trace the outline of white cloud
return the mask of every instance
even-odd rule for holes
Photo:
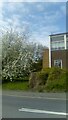
[[[54,33],[56,33],[60,31],[60,30],[59,26],[55,25],[49,25],[44,28],[42,28],[43,31],[47,31],[49,34]]]
[[[22,23],[19,17],[19,15],[14,15],[10,18],[8,18],[0,20],[0,32],[4,32],[9,31],[12,27],[13,32],[14,30],[20,32],[18,33],[24,32],[29,29],[29,22],[27,21],[22,21]]]
[[[23,17],[24,13],[25,14],[29,13],[29,10],[23,3],[19,2],[15,2],[11,1],[13,2],[3,2],[3,6],[4,4],[2,12],[5,10],[6,15],[8,11],[10,15],[11,13],[11,17],[13,13],[14,15],[15,13],[20,15],[21,13]]]
[[[3,4],[0,0],[0,9],[2,9]]]
[[[35,15],[31,14],[29,14],[29,17],[35,19],[37,17]]]
[[[29,12],[28,9],[25,8],[25,6],[23,4],[19,3],[17,5],[16,3],[13,3],[11,2],[11,3],[6,3],[6,4],[4,4],[4,9],[2,9],[3,3],[0,3],[0,31],[6,31],[11,28],[11,27],[17,30],[22,30],[22,29],[25,29],[25,25],[27,25],[28,23],[23,23],[24,26],[22,26],[21,16],[23,18],[23,14],[25,14],[25,12]],[[11,14],[11,17],[4,17],[2,13],[5,13],[5,12],[9,11],[10,14]],[[5,7],[6,7],[6,8]],[[5,9],[6,9],[6,10]],[[5,10],[5,11],[4,10]],[[17,13],[16,13],[17,12]],[[19,12],[19,13],[18,12]],[[7,13],[6,14],[7,14]],[[4,18],[4,19],[3,19]],[[23,27],[23,28],[22,28]]]
[[[44,20],[48,23],[50,24],[51,22],[51,24],[54,23],[52,24],[56,23],[57,20],[61,18],[59,17],[62,17],[62,15],[60,11],[54,11],[56,12],[53,11],[51,12],[46,12],[44,16]]]
[[[63,14],[67,15],[66,14],[66,5],[62,5],[64,6],[61,6],[60,10],[62,13]]]
[[[50,2],[66,2],[68,0],[45,0],[43,1]]]
[[[53,12],[55,11],[45,11],[43,14],[43,16],[39,15],[41,16],[38,16],[38,17],[32,14],[29,15],[29,17],[35,21],[36,21],[36,24],[33,24],[34,27],[37,27],[39,24],[40,29],[42,26],[42,25],[46,24],[45,25],[49,24],[47,25],[57,24],[57,21],[62,18],[63,14],[62,15],[61,11],[57,10],[58,11]]]
[[[1,21],[6,24],[3,25],[6,26],[7,23],[9,27],[10,26],[20,26],[19,17],[18,15],[12,15],[12,17],[10,18],[6,18]],[[1,22],[0,25],[2,25]]]
[[[62,14],[60,13],[62,12],[66,11],[65,10],[64,6],[60,8],[60,11],[58,11],[58,10],[54,12],[55,11],[50,12],[52,11],[48,12],[50,11],[44,11],[46,12],[43,18],[43,16],[38,16],[38,17],[33,14],[29,11],[28,7],[23,6],[25,5],[20,4],[17,6],[16,4],[12,3],[10,3],[8,7],[10,7],[7,9],[11,11],[9,12],[13,12],[13,14],[11,14],[11,18],[5,18],[3,21],[1,18],[0,23],[0,31],[3,30],[1,31],[6,31],[8,28],[9,30],[12,25],[12,29],[13,28],[18,31],[24,31],[28,29],[29,29],[30,26],[33,32],[32,35],[32,41],[37,42],[46,46],[49,46],[49,37],[48,39],[49,34],[54,33],[60,32],[60,29],[58,25],[55,25],[55,23],[59,17],[61,17]],[[23,14],[27,14],[25,13],[30,13],[28,14],[32,19],[33,17],[33,21],[32,20],[30,21],[27,20],[29,19],[25,20],[23,18]],[[37,8],[39,11],[43,11],[45,9],[41,6],[43,5],[38,4],[37,7]],[[17,14],[13,11],[17,11],[16,10],[20,12]],[[44,26],[43,26],[45,23],[46,21],[46,25]],[[33,24],[33,22],[34,20],[35,24]],[[36,31],[33,30],[35,29]],[[1,14],[0,16],[2,16]],[[22,16],[22,20],[21,18]],[[36,29],[37,27],[37,31]],[[22,8],[24,9],[21,9]]]
[[[36,6],[39,12],[40,10],[40,12],[43,11],[44,11],[44,7],[40,4],[37,4]]]
[[[36,30],[35,32],[33,31],[31,38],[32,41],[38,43],[39,43],[45,46],[49,47],[49,36],[50,34],[59,33],[61,31],[59,27],[60,26],[55,25],[51,25],[51,26],[48,25],[41,28],[40,26],[37,32]]]
[[[2,19],[3,15],[2,17],[2,12],[3,4],[0,0],[0,19]]]
[[[1,0],[0,3],[1,1],[6,2],[67,2],[67,0]]]
[[[0,32],[6,31],[9,27],[9,26],[8,22],[1,20],[0,21]]]
[[[39,43],[43,45],[43,46],[47,46],[48,48],[49,44],[49,36],[48,38],[49,33],[47,33],[44,35],[41,34],[43,33],[40,34],[36,32],[34,32],[31,37],[30,40],[31,42],[39,44],[37,43]]]
[[[40,0],[6,0],[7,3],[7,1],[10,2],[38,2]]]

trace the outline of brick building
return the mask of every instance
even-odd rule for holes
[[[49,36],[49,49],[45,49],[43,55],[43,68],[52,67],[56,66],[61,68],[68,69],[68,33],[62,33],[58,34],[54,34]]]

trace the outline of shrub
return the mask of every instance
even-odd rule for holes
[[[41,84],[44,85],[46,84],[50,71],[50,69],[46,69],[44,70],[43,70],[37,73],[37,76],[38,80],[41,80]]]
[[[63,71],[59,68],[54,68],[56,67],[52,68],[51,69],[48,79],[51,80],[59,79],[60,75],[62,72]]]
[[[66,91],[68,91],[68,71],[67,69],[66,76]]]
[[[47,83],[45,87],[48,91],[58,91],[63,90],[61,91],[66,91],[66,71],[62,69],[58,68],[52,68],[48,78]]]
[[[68,71],[58,68],[57,68],[53,67],[55,68],[50,68],[42,70],[39,72],[35,72],[31,73],[31,75],[29,76],[31,76],[29,80],[29,86],[35,90],[40,91],[38,92],[46,91],[50,91],[54,92],[59,91],[66,91],[68,88],[66,84],[67,84],[68,80]]]

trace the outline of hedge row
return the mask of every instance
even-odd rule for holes
[[[42,70],[39,72],[35,72],[31,73],[29,80],[29,85],[31,89],[37,90],[41,92],[44,91],[64,91],[65,93],[66,89],[67,84],[66,86],[67,81],[66,81],[68,78],[68,71],[58,68],[49,68]]]

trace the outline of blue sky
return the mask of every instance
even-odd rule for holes
[[[8,28],[9,30],[11,25],[12,27],[12,28],[16,30],[21,32],[26,31],[28,32],[29,30],[30,36],[30,41],[31,41],[42,44],[46,46],[49,46],[49,40],[48,36],[51,34],[55,33],[64,32],[66,31],[66,3],[64,2],[5,2],[1,4],[0,5],[0,12],[1,10],[0,19],[0,30],[6,31]]]

